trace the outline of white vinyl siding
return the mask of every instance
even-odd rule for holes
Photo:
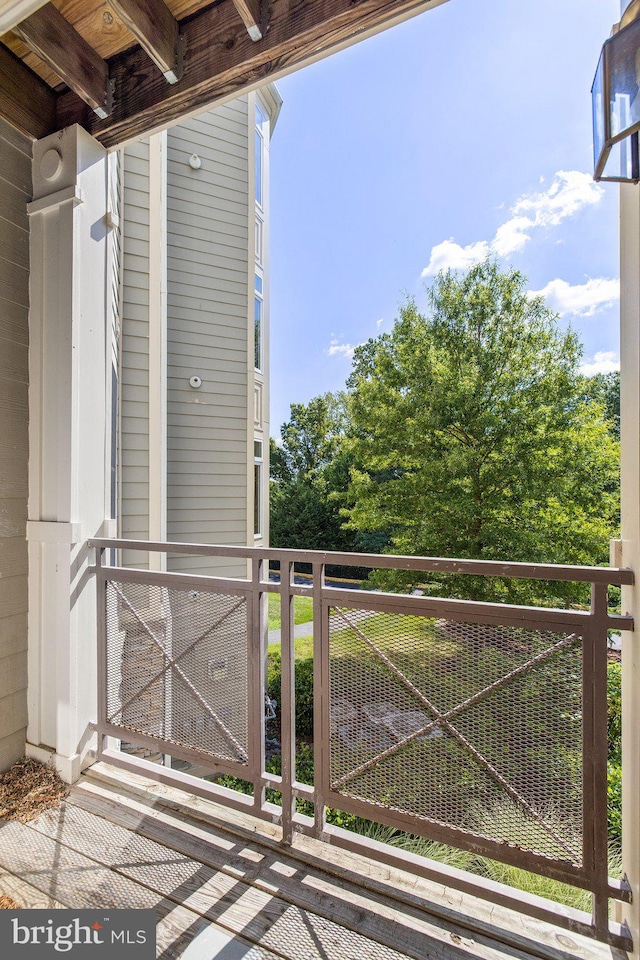
[[[141,142],[126,148],[123,155],[124,199],[122,233],[122,252],[123,256],[120,387],[120,483],[120,530],[124,538],[147,539],[149,535],[149,412],[148,403],[149,375],[149,334],[148,325],[149,293],[149,143]],[[135,564],[139,566],[143,555],[134,553]]]
[[[242,98],[169,130],[168,134],[167,219],[168,264],[167,293],[167,527],[169,539],[227,544],[247,544],[247,459],[248,259],[249,253],[248,126],[247,97]],[[170,569],[204,572],[203,558],[170,558]],[[243,573],[246,565],[223,562],[226,573]],[[194,152],[202,159],[201,167],[194,171],[187,162]],[[193,375],[201,377],[203,386],[196,390],[188,384]],[[213,572],[220,564],[207,564]]]
[[[29,236],[26,206],[31,197],[31,144],[4,122],[0,120],[0,771],[4,770],[24,753],[27,712],[27,546],[25,537],[28,487],[28,318],[29,294]]]

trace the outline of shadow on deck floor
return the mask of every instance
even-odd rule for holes
[[[276,828],[209,802],[103,764],[97,764],[84,774],[62,806],[25,825],[14,821],[0,823],[0,890],[27,907],[119,908],[126,907],[154,908],[157,912],[158,958],[193,960],[416,960],[608,960],[625,958],[624,953],[436,884],[305,838],[292,851],[275,845]]]

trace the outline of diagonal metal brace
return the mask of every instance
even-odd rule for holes
[[[206,637],[220,626],[223,622],[240,608],[245,601],[242,597],[231,609],[224,614],[186,647],[175,659],[176,664],[181,660],[198,644],[203,641]],[[159,673],[155,675],[148,681],[131,697],[119,706],[113,714],[107,718],[108,722],[113,722],[117,714],[122,714],[125,710],[160,678],[165,674],[171,665],[167,663]],[[109,581],[111,584],[115,586],[114,581]]]
[[[170,668],[178,675],[196,700],[205,711],[235,751],[240,762],[247,763],[248,757],[244,748],[220,719],[214,710],[200,693],[178,664],[177,659],[170,657],[163,645],[116,584],[112,581],[115,590],[134,617],[139,623],[150,638],[160,650],[166,659]]]
[[[400,681],[433,715],[436,719],[408,737],[379,754],[374,758],[333,783],[331,789],[338,789],[365,770],[370,768],[385,758],[394,754],[408,743],[437,726],[445,729],[468,751],[478,764],[490,774],[516,803],[520,805],[555,841],[569,856],[573,863],[575,854],[560,835],[554,830],[528,802],[473,745],[469,740],[454,727],[449,718],[477,701],[515,676],[529,669],[560,648],[576,641],[577,635],[573,634],[566,637],[556,645],[526,664],[507,675],[452,710],[442,713],[405,675],[386,655],[379,647],[358,628],[340,608],[335,608],[342,619],[392,672]]]

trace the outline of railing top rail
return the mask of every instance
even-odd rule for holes
[[[122,539],[91,538],[87,546],[98,548],[208,556],[233,557],[289,562],[386,569],[411,570],[431,572],[573,582],[583,582],[616,585],[634,585],[634,572],[630,569],[621,568],[461,559],[351,553],[323,551],[218,545],[177,542],[164,542]]]

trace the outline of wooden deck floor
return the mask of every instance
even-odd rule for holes
[[[80,779],[63,805],[28,824],[0,822],[0,890],[26,907],[137,907],[157,909],[158,957],[191,960],[390,960],[533,960],[609,960],[627,955],[429,882],[307,839],[292,852],[277,847],[272,827],[171,788],[98,763]]]

